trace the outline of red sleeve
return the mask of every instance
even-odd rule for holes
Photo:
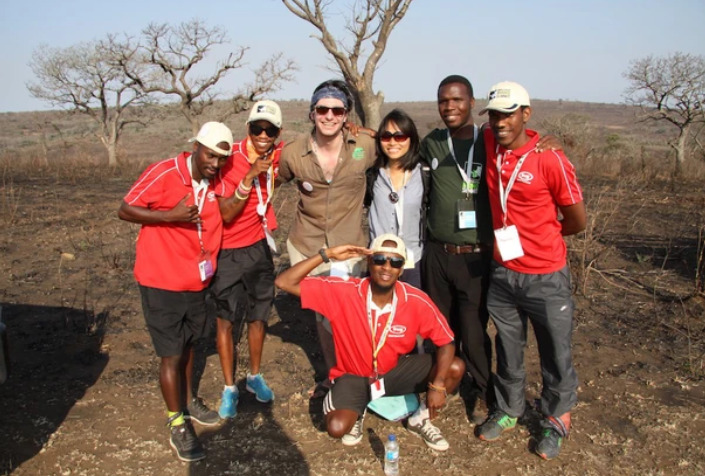
[[[232,155],[224,167],[220,170],[215,179],[214,187],[216,194],[221,197],[229,197],[233,195],[239,184],[246,174],[247,173],[238,173],[234,164],[234,161],[239,159],[240,157]]]
[[[409,299],[413,301],[418,310],[417,314],[420,319],[419,334],[422,338],[429,339],[437,346],[445,345],[454,341],[454,335],[448,324],[447,320],[433,302],[430,298],[414,294],[410,294]]]
[[[544,166],[544,178],[547,184],[555,202],[560,206],[569,206],[583,201],[582,191],[577,179],[575,169],[573,165],[561,151],[555,151],[551,150],[544,153],[544,160],[542,161]]]
[[[310,309],[326,316],[337,313],[328,312],[332,300],[325,298],[331,295],[330,284],[326,279],[319,277],[305,277],[300,284],[300,291],[301,307],[304,309]]]
[[[160,162],[153,164],[146,169],[128,192],[124,199],[127,204],[134,206],[146,208],[154,208],[159,199],[163,197],[163,177],[172,171],[176,166],[176,159],[168,159],[170,160]]]

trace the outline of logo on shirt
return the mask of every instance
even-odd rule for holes
[[[353,150],[352,157],[355,160],[360,160],[364,158],[365,156],[365,152],[363,148],[361,147],[357,147]]]
[[[399,338],[404,337],[407,329],[406,326],[397,324],[391,326],[390,331],[388,337],[393,338]]]
[[[209,191],[207,194],[207,198],[209,202],[212,202],[216,200],[216,196],[214,192],[213,191]]]
[[[533,176],[530,172],[526,171],[521,171],[517,176],[517,181],[530,185],[534,177]]]

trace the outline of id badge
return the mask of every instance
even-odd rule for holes
[[[413,251],[413,250],[407,248],[406,253],[407,251],[407,256],[406,261],[404,267],[404,269],[413,269],[415,266],[415,257]]]
[[[385,395],[384,378],[379,378],[381,379],[374,380],[370,385],[371,396],[371,400],[375,400]]]
[[[274,239],[271,233],[268,229],[268,228],[264,227],[265,234],[267,243],[270,249],[273,253],[278,254],[278,249]]]
[[[457,200],[456,205],[458,217],[458,225],[460,230],[473,229],[477,227],[476,217],[476,213],[473,209],[473,201],[466,199]]]
[[[494,230],[497,248],[503,261],[507,261],[524,256],[523,248],[522,248],[518,232],[518,230],[515,225],[511,225],[504,228],[499,228]]]
[[[214,275],[214,269],[212,264],[210,252],[206,251],[206,252],[200,254],[198,262],[199,273],[201,281],[205,282]]]

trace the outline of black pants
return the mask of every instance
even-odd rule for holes
[[[486,331],[489,317],[486,302],[492,253],[491,249],[481,253],[451,254],[446,252],[441,244],[429,241],[425,246],[422,270],[424,279],[424,289],[447,319],[456,336],[456,345],[467,361],[467,369],[474,380],[483,399],[489,404],[494,403],[494,394],[491,384],[491,371],[492,343]]]

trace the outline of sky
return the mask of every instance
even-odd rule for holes
[[[665,56],[677,51],[705,56],[705,0],[503,0],[415,0],[392,33],[375,76],[374,89],[383,91],[386,101],[434,101],[438,82],[449,74],[462,74],[472,81],[476,97],[485,97],[492,84],[506,80],[517,81],[527,88],[532,98],[613,103],[621,103],[628,83],[622,76],[632,61],[649,55]],[[340,76],[320,42],[312,37],[318,30],[292,14],[279,0],[207,0],[200,2],[176,0],[126,0],[106,2],[95,0],[33,1],[3,0],[0,4],[0,64],[0,112],[42,110],[51,109],[51,105],[31,97],[25,85],[35,79],[29,64],[34,50],[47,47],[62,48],[105,37],[109,33],[136,35],[151,22],[176,24],[196,18],[227,30],[230,44],[213,52],[204,68],[205,72],[237,45],[249,47],[245,57],[246,66],[226,77],[217,87],[222,92],[233,91],[253,79],[252,70],[272,54],[281,52],[299,65],[294,80],[270,96],[272,100],[309,99],[314,87],[324,80]],[[344,37],[344,19],[350,0],[334,0],[329,8],[334,35]]]

